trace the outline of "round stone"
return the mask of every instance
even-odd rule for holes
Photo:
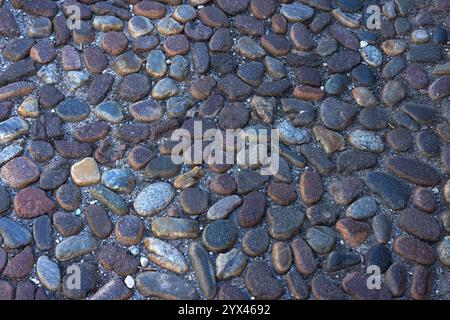
[[[159,80],[153,88],[151,92],[152,97],[157,100],[163,100],[169,98],[178,94],[179,90],[176,82],[170,78],[164,78],[160,80]]]
[[[150,19],[147,18],[143,16],[135,16],[129,20],[128,25],[128,30],[130,34],[133,38],[136,38],[144,36],[152,32],[154,28],[153,24],[151,23]]]
[[[199,189],[195,188],[187,188],[180,193],[180,204],[183,210],[187,213],[193,215],[199,215],[203,213],[208,209],[209,203],[209,195],[205,192]]]
[[[43,286],[47,289],[51,291],[57,291],[61,284],[61,275],[60,270],[58,264],[46,256],[41,256],[37,261],[36,267],[36,271],[39,279]]]
[[[229,279],[240,275],[244,269],[246,265],[246,258],[244,254],[240,251],[235,248],[227,252],[219,254],[216,259],[216,277],[221,280]]]
[[[127,246],[135,245],[139,244],[143,237],[145,229],[145,227],[141,219],[133,215],[126,215],[118,219],[116,223],[114,232],[115,238],[120,244]]]
[[[346,216],[357,220],[362,220],[367,219],[375,215],[378,208],[378,207],[377,203],[375,199],[371,197],[364,197],[360,199],[359,199],[347,208],[346,212]]]
[[[164,111],[160,104],[152,100],[143,100],[133,104],[128,107],[130,114],[137,120],[141,122],[151,122],[159,120],[163,117]]]
[[[103,39],[102,46],[102,47],[105,51],[111,55],[116,56],[122,53],[127,49],[128,45],[128,40],[126,36],[121,32],[113,31],[111,31],[106,33]]]
[[[333,248],[335,244],[336,240],[336,235],[334,231],[330,228],[323,226],[315,226],[317,227],[312,227],[307,230],[306,235],[306,239],[305,239],[308,244],[316,253],[321,254],[326,254],[330,252]]]
[[[72,179],[77,186],[86,186],[93,185],[99,183],[101,178],[97,163],[96,163],[95,159],[91,158],[92,157],[88,157],[76,163],[72,166],[70,171]]]
[[[77,209],[81,203],[81,193],[79,188],[72,184],[65,184],[58,188],[56,195],[56,200],[60,207],[67,211],[73,211]]]
[[[179,35],[168,36],[164,42],[163,47],[166,53],[171,57],[173,57],[177,55],[183,55],[188,53],[190,48],[189,42],[185,35],[181,34],[177,34]]]
[[[135,177],[126,169],[112,169],[104,172],[102,176],[101,181],[105,186],[114,191],[122,193],[131,193],[134,189],[136,182]]]
[[[242,247],[244,252],[249,256],[254,257],[259,256],[263,254],[267,251],[270,241],[268,232],[264,229],[252,229],[247,231],[242,238]]]
[[[53,216],[53,224],[55,228],[62,236],[67,237],[77,234],[82,230],[83,224],[81,220],[72,214],[60,211],[57,211]]]
[[[196,17],[197,13],[195,9],[195,8],[190,5],[186,4],[182,4],[182,5],[177,6],[173,14],[173,18],[182,23],[185,23],[192,20]]]
[[[89,116],[90,110],[89,105],[84,101],[80,99],[75,98],[66,99],[58,104],[56,111],[57,115],[63,120],[69,122],[78,122],[83,120]]]
[[[163,182],[157,182],[148,186],[141,191],[137,196],[134,201],[133,205],[135,210],[139,215],[144,216],[151,216],[163,210],[172,200],[175,194],[170,184]]]
[[[361,50],[361,54],[365,62],[369,65],[376,68],[380,66],[382,62],[382,54],[380,50],[374,46],[366,46]]]
[[[40,175],[40,171],[36,164],[29,159],[24,157],[18,157],[13,159],[4,165],[1,170],[1,177],[5,183],[14,188],[19,189],[23,188],[32,183],[38,180]]]
[[[114,101],[105,101],[100,104],[94,109],[94,113],[99,119],[107,121],[114,124],[120,123],[123,120],[124,116],[122,110],[122,108],[120,104]]]
[[[124,77],[121,83],[120,83],[118,92],[120,97],[125,100],[130,102],[134,102],[138,101],[147,96],[150,92],[151,87],[148,79],[146,75],[137,73],[133,73]]]
[[[217,253],[224,252],[233,247],[237,239],[237,230],[233,222],[229,220],[217,220],[207,225],[202,234],[202,242],[205,247],[210,251]]]

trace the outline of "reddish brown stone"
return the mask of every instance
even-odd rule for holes
[[[434,249],[426,243],[419,240],[413,237],[409,236],[400,236],[394,240],[393,244],[393,248],[396,253],[406,259],[412,261],[425,265],[433,265],[436,259],[436,254]]]
[[[284,37],[280,35],[276,34],[267,34],[261,37],[261,44],[266,51],[270,54],[274,56],[284,56],[288,54],[290,49],[289,43],[287,39]]]
[[[236,184],[232,176],[228,175],[229,174],[225,174],[223,175],[218,175],[211,179],[210,184],[210,190],[215,193],[219,195],[226,196],[231,194],[235,192],[236,188]]]
[[[322,100],[324,97],[325,93],[322,89],[314,87],[302,85],[297,85],[295,88],[293,93],[296,98],[304,100]]]
[[[172,57],[178,55],[183,55],[188,53],[190,48],[188,39],[187,39],[185,35],[181,34],[177,34],[179,35],[175,35],[167,37],[163,45],[165,51],[168,55]]]
[[[28,246],[24,249],[18,253],[11,259],[8,262],[2,274],[7,277],[16,279],[20,279],[24,278],[28,276],[32,270],[34,265],[34,257],[32,248]]]
[[[214,78],[210,76],[202,76],[193,82],[190,87],[190,92],[191,96],[197,99],[201,100],[205,100],[210,94],[212,90],[215,86],[216,82]]]
[[[126,50],[128,46],[128,40],[126,36],[121,32],[112,31],[106,33],[103,39],[102,46],[102,47],[105,51],[111,55],[116,56],[120,54]]]
[[[321,198],[323,194],[323,188],[321,176],[317,173],[313,171],[306,171],[301,175],[299,184],[300,190],[300,194],[301,198],[304,203],[309,205],[318,202]]]
[[[421,210],[429,213],[433,213],[436,209],[436,202],[435,200],[432,192],[422,187],[417,187],[414,192],[413,198],[413,202],[414,206]]]
[[[40,175],[40,171],[36,164],[29,159],[25,157],[18,157],[13,159],[4,165],[1,170],[1,176],[4,182],[14,188],[20,189],[25,187],[30,184],[38,180]]]
[[[261,192],[255,191],[248,194],[244,199],[243,204],[238,214],[238,221],[240,226],[245,228],[249,228],[254,226],[258,224],[262,219],[265,213],[266,209],[266,203],[265,194]]]
[[[363,222],[356,221],[352,219],[348,218],[340,219],[336,224],[336,228],[339,233],[346,243],[353,247],[358,247],[366,240],[369,235],[370,231],[370,226]]]
[[[163,18],[165,16],[167,9],[165,5],[154,1],[149,1],[145,0],[147,1],[142,1],[133,6],[133,13],[138,16],[144,16],[150,19],[154,20]]]
[[[431,295],[433,284],[433,278],[432,271],[425,267],[420,265],[416,265],[413,269],[413,274],[411,283],[410,294],[411,298],[416,300],[420,300],[429,299]]]
[[[295,202],[295,201],[297,197],[294,189],[292,185],[285,183],[279,183],[273,182],[269,184],[268,189],[268,196],[275,202],[280,205],[285,206],[289,205]]]
[[[28,219],[34,218],[47,213],[51,213],[55,211],[56,207],[54,203],[46,194],[43,190],[37,188],[31,187],[27,187],[19,192],[14,199],[14,209],[16,214],[19,218]]]
[[[141,170],[147,165],[149,161],[156,157],[156,154],[149,149],[145,147],[141,146],[137,146],[130,150],[128,154],[128,163],[133,169],[137,170]]]
[[[441,230],[439,223],[432,216],[413,208],[408,208],[403,211],[400,216],[399,223],[400,228],[409,233],[424,241],[429,241],[433,242],[439,240],[440,236]]]
[[[99,74],[100,73],[108,67],[108,61],[106,57],[100,48],[96,46],[92,46],[85,48],[83,51],[83,55],[84,63],[87,69],[91,72],[95,74]]]
[[[62,157],[69,159],[73,159],[84,158],[90,156],[92,152],[91,146],[87,143],[80,143],[76,141],[64,140],[55,140],[54,144],[57,151]]]
[[[278,34],[286,34],[287,30],[287,21],[282,15],[278,14],[274,14],[272,17],[272,23],[271,21],[272,31]]]
[[[251,0],[250,5],[250,10],[256,18],[261,19],[267,19],[271,17],[274,14],[275,10],[275,6],[276,2],[273,0]]]
[[[92,143],[102,140],[106,138],[111,128],[107,123],[98,121],[90,122],[77,128],[75,132],[74,136],[77,140],[81,142]]]
[[[298,272],[305,276],[307,276],[313,273],[317,270],[318,264],[311,249],[305,241],[297,236],[291,243],[291,248],[294,259],[294,263],[296,268]]]

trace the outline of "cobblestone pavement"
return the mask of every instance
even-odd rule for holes
[[[0,0],[0,299],[450,299],[450,209],[450,148],[450,71],[447,30],[450,23],[450,0],[336,0],[102,0]],[[174,130],[181,128],[193,132],[194,123],[201,123],[204,129],[278,129],[281,143],[279,170],[270,176],[260,174],[259,165],[204,163],[196,165],[174,163],[170,154],[175,143],[169,139]],[[225,150],[231,154],[238,147],[229,144]]]

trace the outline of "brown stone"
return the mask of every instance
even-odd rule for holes
[[[19,192],[14,198],[14,209],[18,218],[29,219],[37,217],[44,214],[49,214],[55,211],[56,207],[54,202],[49,198],[43,190],[37,188],[31,187],[27,187]]]
[[[34,260],[33,249],[28,246],[18,253],[11,259],[8,262],[2,274],[7,277],[16,279],[20,279],[24,278],[28,276],[32,270],[34,265]]]
[[[309,205],[318,202],[321,198],[323,194],[323,189],[322,180],[321,176],[317,173],[313,171],[306,171],[301,175],[299,184],[300,190],[300,194],[301,198],[304,203]]]
[[[13,159],[4,165],[1,170],[1,176],[4,182],[14,188],[19,189],[23,188],[32,183],[38,180],[40,175],[40,171],[38,167],[29,159],[25,157],[18,157]]]
[[[363,222],[356,221],[350,218],[346,218],[339,220],[336,224],[336,228],[339,233],[346,243],[353,247],[358,247],[366,240],[369,235],[370,231],[370,226]]]
[[[165,15],[167,10],[165,5],[164,4],[153,1],[149,1],[145,0],[146,1],[142,1],[137,4],[133,6],[133,13],[138,16],[144,16],[150,19],[154,20],[163,18]]]
[[[426,243],[419,240],[411,236],[400,236],[394,240],[393,245],[393,250],[399,255],[408,260],[421,264],[426,265],[431,265],[435,263],[436,257],[436,253],[434,249]]]
[[[121,32],[113,31],[111,31],[106,33],[103,39],[102,46],[102,47],[105,51],[111,55],[116,56],[122,53],[127,49],[128,45],[128,40],[126,36]]]
[[[163,47],[166,53],[171,57],[173,57],[177,55],[184,55],[188,53],[190,48],[188,39],[187,39],[185,35],[181,34],[177,34],[179,35],[168,36],[164,42]]]
[[[297,197],[293,186],[289,184],[285,183],[283,183],[271,182],[268,187],[268,195],[272,200],[278,204],[283,206],[287,206],[295,202],[295,201]]]
[[[294,260],[295,266],[298,272],[305,276],[307,276],[313,273],[317,270],[318,264],[311,249],[305,241],[297,236],[290,244]]]

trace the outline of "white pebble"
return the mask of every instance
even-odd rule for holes
[[[135,283],[134,279],[129,275],[125,278],[125,281],[124,281],[126,285],[129,289],[132,289],[134,287]]]
[[[368,42],[366,41],[360,41],[360,47],[363,48],[367,46],[368,46]]]
[[[141,257],[140,260],[140,264],[142,267],[146,267],[148,264],[149,260],[145,257]]]
[[[131,253],[133,256],[137,256],[139,253],[139,249],[135,246],[131,246],[133,247],[129,247],[131,248],[129,249]]]

